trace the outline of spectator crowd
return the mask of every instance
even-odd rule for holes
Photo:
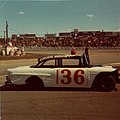
[[[14,46],[19,47],[23,46],[28,47],[120,47],[120,34],[116,35],[107,35],[109,36],[105,35],[85,35],[73,34],[69,36],[62,36],[56,37],[58,36],[50,37],[51,36],[47,37],[40,37],[32,36],[34,37],[29,36],[29,33],[28,36],[17,37],[13,37],[10,39],[9,40],[12,44]],[[2,43],[4,42],[0,42],[0,45],[4,44]]]

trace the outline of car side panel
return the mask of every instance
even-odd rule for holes
[[[23,74],[25,75],[15,74],[10,77],[10,78],[14,84],[23,84],[27,83],[25,82],[29,77],[33,76],[37,76],[41,79],[44,84],[45,87],[88,87],[90,86],[88,82],[89,81],[89,77],[87,68],[42,68],[42,71],[41,68],[33,68],[32,70],[31,68],[31,73],[29,70],[29,75],[28,72]],[[42,74],[43,73],[45,74]]]

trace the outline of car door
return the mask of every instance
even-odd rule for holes
[[[45,87],[56,87],[56,80],[55,82],[56,75],[56,71],[58,66],[58,62],[55,62],[58,60],[54,59],[50,59],[44,62],[43,63],[42,65],[41,63],[39,67],[38,65],[37,72],[39,72],[39,76],[42,80],[44,84]]]
[[[62,59],[62,65],[61,67],[56,69],[56,77],[55,75],[56,79],[55,77],[56,82],[56,86],[59,87],[88,87],[88,77],[89,79],[88,75],[88,71],[87,69],[89,68],[84,68],[80,67],[78,63],[80,61],[77,59]]]
[[[87,68],[60,68],[56,70],[56,86],[59,87],[87,87],[88,85],[88,79],[87,72]]]

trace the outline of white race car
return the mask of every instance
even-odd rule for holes
[[[18,67],[13,69],[8,69],[8,76],[6,77],[7,81],[5,82],[6,84],[11,83],[12,83],[15,85],[24,85],[29,88],[33,88],[36,90],[40,88],[47,87],[70,87],[75,88],[73,87],[82,88],[92,88],[96,90],[109,91],[115,89],[116,82],[118,81],[118,70],[114,68],[111,67],[113,66],[91,66],[87,67],[81,62],[82,57],[78,55],[54,55],[56,56],[51,56],[40,58],[38,59],[38,63],[37,65],[29,66]]]

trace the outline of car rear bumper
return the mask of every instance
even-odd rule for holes
[[[6,79],[5,84],[12,84],[12,82],[9,77],[10,76],[6,76]]]

